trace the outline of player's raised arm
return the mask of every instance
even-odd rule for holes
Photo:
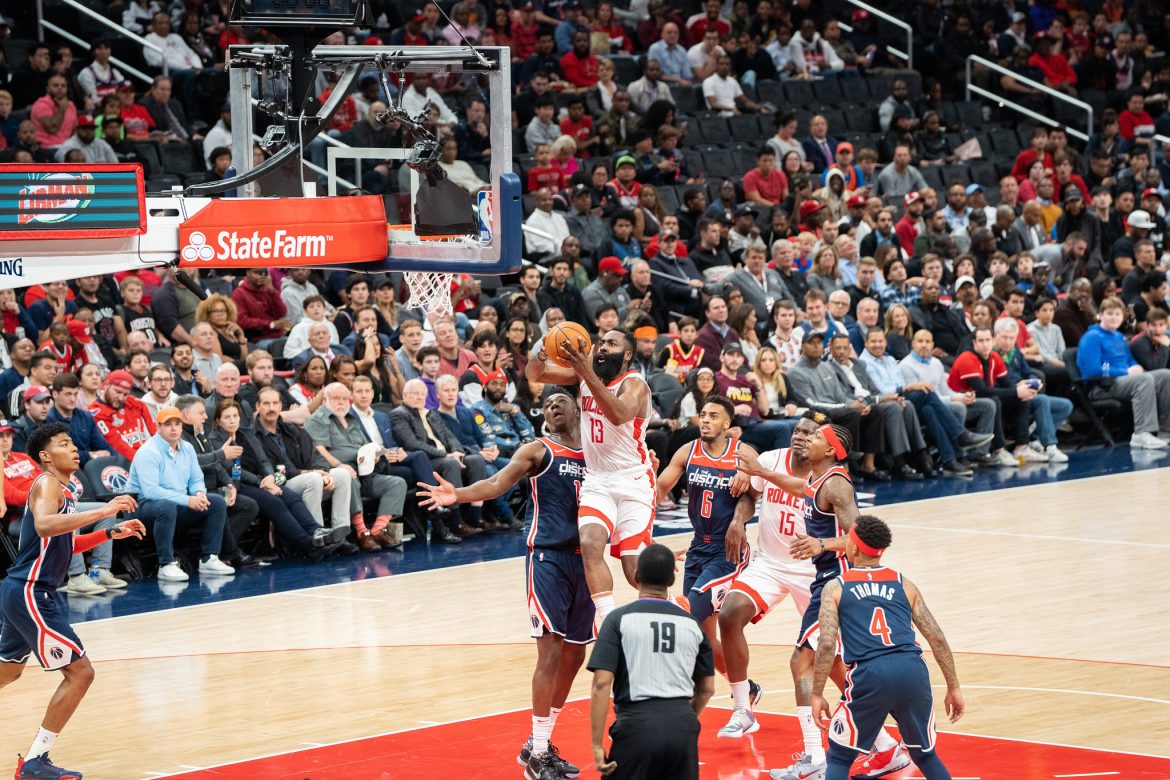
[[[35,529],[40,537],[52,537],[71,532],[79,528],[107,517],[115,516],[122,511],[134,511],[138,506],[134,498],[128,495],[120,495],[102,507],[84,512],[64,514],[59,512],[63,502],[63,488],[59,480],[52,479],[37,479],[28,498],[29,505],[33,512]]]
[[[546,449],[545,445],[539,441],[532,441],[518,448],[510,458],[507,466],[489,477],[466,487],[456,488],[435,472],[438,485],[431,485],[421,482],[417,483],[419,504],[423,508],[444,507],[459,503],[491,500],[500,496],[529,474],[536,471],[544,456]]]
[[[738,470],[749,477],[759,477],[794,495],[802,495],[805,483],[805,478],[788,475],[766,469],[759,461],[757,453],[750,448],[741,445],[736,452]]]
[[[558,365],[550,361],[548,355],[542,346],[535,355],[529,359],[525,367],[525,376],[530,381],[539,381],[547,384],[566,385],[576,386],[580,378],[572,368]]]
[[[690,451],[690,446],[684,446],[675,452],[666,468],[659,473],[656,480],[657,488],[656,502],[661,503],[670,493],[681,477],[685,470]]]
[[[832,580],[824,587],[821,597],[821,606],[818,618],[820,634],[814,662],[814,671],[811,702],[814,721],[822,731],[826,731],[829,725],[824,721],[831,717],[831,712],[823,696],[823,691],[836,658],[836,649],[839,630],[839,601],[842,590],[841,583],[837,580]]]
[[[903,575],[903,586],[911,606],[913,623],[927,640],[947,684],[947,692],[944,702],[947,713],[952,723],[959,721],[965,710],[965,704],[961,692],[953,655],[943,631],[928,608],[920,590]]]

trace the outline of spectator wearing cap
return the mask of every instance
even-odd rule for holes
[[[911,165],[912,157],[911,147],[899,144],[894,149],[892,164],[885,166],[878,175],[875,194],[882,197],[902,197],[912,192],[921,192],[927,185],[921,173]]]
[[[587,315],[594,320],[600,307],[605,304],[613,305],[617,308],[619,320],[624,320],[630,308],[630,301],[628,293],[622,285],[622,278],[628,274],[628,270],[616,256],[608,256],[601,259],[598,265],[598,277],[581,292]]]
[[[1076,186],[1066,186],[1064,190],[1064,206],[1062,216],[1057,220],[1054,230],[1055,241],[1063,244],[1072,233],[1078,234],[1086,243],[1085,259],[1089,266],[1099,269],[1102,267],[1102,244],[1103,228],[1099,219],[1090,209],[1086,208],[1085,192]],[[1065,287],[1071,280],[1071,275],[1062,279]],[[1054,267],[1054,278],[1060,277],[1061,273]]]
[[[846,191],[854,192],[863,186],[863,177],[860,171],[853,165],[854,155],[854,148],[852,144],[846,141],[841,141],[836,144],[834,162],[832,166],[822,171],[820,180],[822,185],[826,185],[831,171],[837,171],[842,177]]]
[[[157,431],[153,414],[147,403],[133,396],[134,379],[127,371],[117,370],[110,373],[106,380],[106,387],[99,392],[97,401],[90,407],[95,423],[112,449],[131,462],[137,452]],[[155,365],[148,376],[170,378],[165,366]],[[177,396],[169,390],[174,384],[159,384],[169,395],[167,401],[177,401]],[[151,387],[152,393],[147,396],[157,398],[154,394],[155,387],[153,381]]]
[[[543,188],[534,192],[534,209],[525,222],[525,226],[541,232],[537,233],[526,231],[524,237],[526,254],[539,261],[546,261],[558,255],[561,245],[571,234],[565,218],[558,212],[553,211],[554,194],[549,188]]]
[[[1134,264],[1136,242],[1148,238],[1150,234],[1157,226],[1150,214],[1141,209],[1136,209],[1128,215],[1126,233],[1114,241],[1109,251],[1109,264],[1112,268],[1107,267],[1106,271],[1112,270],[1115,276],[1125,277]]]
[[[1142,192],[1138,204],[1139,208],[1147,213],[1154,225],[1146,237],[1160,246],[1164,243],[1167,232],[1164,216],[1166,212],[1164,206],[1161,194],[1157,187],[1147,187]]]
[[[571,235],[579,240],[582,253],[593,257],[604,248],[609,239],[609,230],[605,222],[593,207],[593,191],[587,184],[577,183],[572,189],[570,195],[570,209],[563,216]]]
[[[189,577],[180,567],[173,548],[175,530],[178,525],[197,525],[202,527],[200,575],[234,575],[234,569],[219,561],[218,554],[223,543],[227,514],[227,501],[217,493],[209,493],[193,446],[182,439],[183,429],[182,415],[176,407],[165,407],[159,411],[158,432],[139,452],[132,463],[126,492],[140,496],[139,515],[150,530],[158,554],[159,566],[158,578],[164,581],[186,581]]]
[[[788,446],[796,422],[790,419],[762,419],[761,413],[771,409],[767,393],[761,380],[754,372],[740,373],[745,364],[746,357],[742,344],[738,340],[723,344],[718,357],[720,366],[715,375],[718,392],[732,402],[735,408],[734,424],[742,429],[741,439],[762,451]]]
[[[87,113],[78,117],[74,135],[59,145],[55,153],[55,159],[59,162],[63,161],[70,150],[76,149],[82,151],[88,163],[115,163],[119,161],[115,152],[104,140],[95,137],[96,129],[93,117]]]
[[[750,204],[745,203],[737,206],[734,212],[734,220],[731,228],[727,234],[727,247],[732,263],[738,264],[744,250],[759,240],[759,229],[754,221],[759,211]]]
[[[71,139],[78,122],[78,113],[76,108],[68,98],[68,83],[64,76],[55,73],[47,79],[45,93],[33,102],[28,116],[35,130],[35,136],[37,143],[44,147],[57,147]]]
[[[45,423],[52,408],[52,394],[48,386],[34,384],[14,392],[20,400],[22,414],[12,423],[15,430],[15,437],[14,446],[19,450],[24,451],[29,436],[36,427]],[[88,452],[85,457],[88,461]]]
[[[925,205],[919,193],[915,191],[907,193],[903,196],[904,213],[895,226],[895,232],[903,250],[908,255],[915,255],[915,240],[924,229],[923,217]]]
[[[986,225],[994,224],[996,213],[996,209],[987,203],[983,185],[976,182],[968,185],[965,190],[967,205],[973,215],[976,212],[982,212],[986,220]]]
[[[52,383],[58,371],[58,365],[56,359],[51,352],[42,351],[34,353],[30,358],[27,375],[8,395],[8,416],[13,417],[24,413],[23,402],[27,400],[24,396],[24,391],[29,388],[36,387],[43,387],[47,390]],[[43,417],[36,420],[43,423]]]
[[[997,52],[1001,58],[1011,57],[1016,48],[1028,46],[1027,15],[1019,11],[1011,12],[1008,27],[995,38]]]
[[[50,392],[54,402],[46,418],[46,422],[62,422],[69,427],[69,435],[77,447],[77,455],[81,457],[82,467],[96,457],[104,457],[112,454],[113,449],[94,421],[94,416],[84,409],[77,409],[77,392],[82,386],[75,374],[64,372],[56,375],[53,379],[53,388]]]

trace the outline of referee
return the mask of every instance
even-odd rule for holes
[[[592,742],[595,765],[601,774],[621,778],[681,780],[699,778],[697,741],[700,729],[698,716],[714,692],[713,654],[709,643],[696,619],[668,598],[668,590],[675,580],[675,555],[667,546],[652,543],[639,554],[636,575],[640,599],[613,611],[604,621],[587,668],[594,672],[591,705]],[[607,758],[603,745],[603,733],[614,683],[616,722],[610,727],[611,749]]]

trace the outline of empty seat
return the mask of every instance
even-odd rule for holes
[[[843,93],[838,78],[830,77],[812,83],[813,93],[816,100],[821,103],[829,105],[841,103],[843,100]]]
[[[762,80],[757,82],[756,90],[760,100],[770,102],[778,107],[781,111],[785,110],[786,99],[782,82],[771,80]]]
[[[812,86],[808,81],[798,80],[785,82],[783,86],[785,98],[785,102],[789,104],[803,106],[809,106],[815,103],[816,101]]]
[[[947,165],[942,166],[942,175],[945,185],[949,187],[953,182],[960,182],[965,186],[971,182],[971,174],[969,165],[963,163],[959,164]]]
[[[677,113],[688,114],[692,114],[703,109],[703,104],[701,96],[694,86],[671,85],[670,90],[675,102]]]
[[[735,117],[731,117],[728,121],[731,140],[758,143],[769,137],[769,131],[761,128],[760,123],[761,116],[754,114],[748,114]]]

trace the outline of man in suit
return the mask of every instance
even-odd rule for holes
[[[924,476],[905,462],[908,455],[924,453],[926,447],[915,407],[896,393],[883,394],[870,377],[865,363],[853,360],[851,343],[848,335],[836,334],[830,340],[830,364],[837,372],[846,389],[856,398],[865,399],[871,407],[870,415],[885,417],[883,427],[885,439],[882,449],[892,460],[891,475],[901,480],[920,481]]]
[[[181,103],[172,97],[172,81],[167,75],[160,75],[154,78],[151,88],[140,102],[154,120],[156,127],[167,133],[176,140],[183,141],[191,140],[190,125]]]
[[[393,437],[406,452],[421,452],[429,458],[431,469],[457,488],[467,484],[472,484],[486,477],[486,465],[482,456],[467,453],[455,435],[449,430],[439,410],[426,410],[427,388],[421,379],[413,379],[406,382],[403,389],[403,404],[391,411],[390,418]],[[464,537],[481,533],[478,525],[482,515],[482,502],[480,506],[464,505],[461,512],[465,521],[454,528],[454,534],[448,531],[444,534],[434,533],[433,540],[447,542],[447,536]]]
[[[836,158],[837,139],[829,134],[828,121],[825,116],[818,114],[811,118],[809,124],[810,136],[802,141],[802,147],[805,152],[806,160],[812,163],[814,172],[818,175],[825,170],[835,164]]]
[[[328,324],[323,322],[315,324],[310,328],[308,336],[309,347],[297,355],[292,360],[293,369],[297,370],[313,356],[318,355],[322,357],[328,367],[336,355],[352,355],[351,351],[342,344],[330,344],[330,333]]]
[[[778,272],[766,267],[766,249],[760,245],[751,245],[744,251],[744,266],[729,275],[727,281],[736,287],[743,294],[744,302],[755,307],[758,322],[762,323],[771,322],[771,312],[774,302],[780,299],[794,300]]]
[[[1046,243],[1042,221],[1042,210],[1040,204],[1034,200],[1025,204],[1021,216],[1016,219],[1012,228],[1018,239],[1023,251],[1032,251]]]

